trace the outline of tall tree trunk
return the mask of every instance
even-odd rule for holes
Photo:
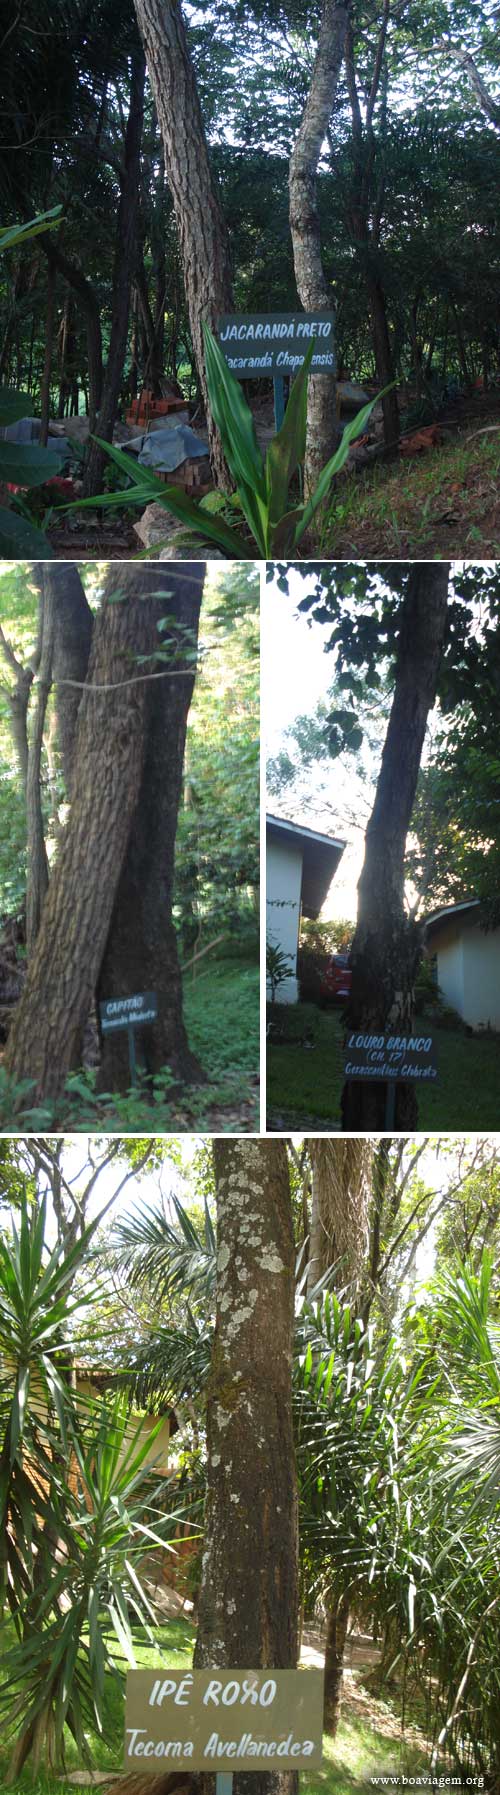
[[[296,283],[300,300],[306,310],[327,310],[332,308],[332,296],[326,280],[322,261],[317,186],[317,173],[320,156],[332,115],[343,57],[351,0],[324,0],[317,51],[308,95],[290,160],[289,179],[290,221]],[[322,469],[335,450],[338,433],[336,403],[336,376],[332,374],[311,377],[309,382],[305,474],[305,487],[308,494],[313,490]]]
[[[54,621],[52,671],[52,679],[55,695],[55,732],[63,774],[66,797],[71,798],[74,747],[78,714],[88,670],[93,626],[93,616],[88,603],[78,569],[73,563],[34,564],[31,577],[41,593],[47,593],[52,600]]]
[[[366,276],[366,281],[371,317],[373,347],[378,387],[384,391],[382,406],[384,425],[384,439],[387,450],[396,451],[400,435],[400,423],[398,397],[394,383],[394,365],[390,339],[386,299],[380,279],[373,266],[368,266]],[[390,386],[391,390],[385,391],[386,386]]]
[[[49,881],[41,792],[41,768],[43,741],[47,705],[51,686],[54,637],[54,605],[52,595],[44,588],[39,600],[39,631],[40,655],[37,672],[36,701],[29,743],[26,794],[27,816],[26,940],[28,956],[32,954],[39,931],[43,908]]]
[[[86,325],[89,399],[89,426],[91,433],[94,429],[101,397],[103,369],[102,360],[102,341],[100,317],[100,303],[94,290],[83,273],[53,242],[41,235],[39,239],[39,246],[49,262],[58,270],[78,297],[85,316]]]
[[[2,694],[9,707],[12,736],[25,796],[26,792],[28,766],[28,744],[27,721],[30,695],[33,679],[33,666],[24,668],[16,656],[0,624],[0,654],[14,674],[14,685],[1,686]]]
[[[214,1144],[218,1231],[217,1310],[207,1406],[207,1493],[204,1554],[198,1632],[194,1661],[197,1666],[295,1668],[297,1658],[297,1507],[292,1418],[292,1357],[294,1294],[294,1251],[291,1200],[286,1148],[282,1140],[218,1140]],[[290,1795],[297,1781],[292,1775],[236,1774],[234,1795]]]
[[[308,1291],[334,1265],[336,1287],[350,1286],[350,1294],[357,1292],[364,1267],[368,1234],[368,1220],[373,1152],[372,1143],[362,1138],[347,1139],[319,1137],[310,1139],[309,1148],[313,1177],[310,1257],[308,1267]]]
[[[346,1021],[350,1029],[411,1033],[413,1022],[413,989],[420,948],[419,929],[404,916],[404,859],[429,711],[434,704],[447,624],[449,565],[421,563],[411,567],[401,613],[394,695],[371,818],[366,830],[364,863],[358,886],[358,917],[352,952],[352,986]],[[348,1081],[343,1088],[342,1111],[344,1128],[355,1131],[360,1127],[376,1131],[385,1127],[385,1083]],[[418,1113],[414,1087],[397,1085],[396,1125],[414,1129]]]
[[[114,602],[117,576],[115,569],[107,575],[102,607],[95,623],[88,678],[78,717],[71,811],[45,902],[41,927],[9,1038],[5,1066],[15,1082],[33,1080],[33,1101],[60,1098],[68,1071],[79,1054],[81,1034],[93,1000],[141,781],[145,744],[146,681],[132,672],[137,655],[151,651],[150,607],[141,600],[139,577],[136,581],[137,596],[125,595],[122,602]]]
[[[152,653],[159,640],[157,622],[167,612],[172,624],[167,634],[162,632],[162,645],[172,644],[173,675],[149,683],[146,698],[146,747],[140,788],[98,983],[98,1000],[155,989],[158,997],[158,1022],[141,1032],[137,1043],[142,1066],[151,1076],[166,1066],[182,1081],[202,1078],[200,1066],[189,1048],[182,1016],[182,984],[172,912],[175,840],[181,792],[186,727],[194,683],[199,620],[205,573],[204,562],[168,570],[162,565],[142,568],[141,581],[144,598],[149,590],[156,596],[150,598]],[[127,1034],[103,1035],[100,1083],[104,1090],[126,1089],[129,1082]],[[164,661],[157,668],[166,672]]]
[[[144,104],[145,60],[142,45],[132,51],[130,101],[124,148],[124,157],[116,231],[112,294],[112,322],[109,349],[95,434],[106,442],[112,441],[126,352],[132,278],[135,264],[140,180],[140,163]],[[84,480],[84,497],[90,497],[100,493],[106,457],[96,442],[91,442]]]
[[[142,37],[165,153],[166,176],[171,194],[178,233],[193,349],[206,411],[212,468],[216,482],[227,490],[231,487],[220,437],[210,412],[206,379],[202,322],[207,321],[214,330],[219,314],[232,310],[232,290],[228,236],[211,169],[196,80],[190,55],[180,0],[133,0]]]
[[[41,384],[40,407],[41,412],[40,431],[40,444],[46,447],[48,439],[50,412],[50,396],[52,361],[54,336],[56,275],[54,265],[49,262],[48,269],[47,301],[45,327],[45,349],[43,375]]]
[[[328,1609],[327,1632],[325,1650],[324,1723],[326,1732],[332,1737],[336,1738],[341,1712],[343,1681],[344,1656],[349,1620],[349,1595],[342,1595],[338,1597],[332,1597]]]

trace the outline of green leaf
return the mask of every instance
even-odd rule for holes
[[[8,426],[15,422],[31,416],[33,402],[29,394],[9,387],[0,387],[0,426]]]
[[[0,252],[21,245],[29,239],[47,231],[57,228],[61,220],[62,204],[55,207],[24,224],[0,228]]]
[[[29,488],[43,484],[60,471],[66,458],[36,445],[20,445],[6,441],[0,441],[0,480]]]
[[[53,558],[54,552],[45,534],[13,510],[0,507],[0,558],[11,559],[44,559]]]
[[[296,531],[294,546],[298,544],[313,518],[317,509],[327,495],[331,483],[336,474],[341,471],[347,460],[350,444],[358,435],[362,434],[374,407],[390,388],[387,387],[363,408],[344,430],[341,442],[335,454],[326,465],[321,474],[314,493],[305,506],[301,522]]]
[[[212,413],[220,434],[228,464],[238,485],[242,482],[266,504],[266,485],[262,456],[257,440],[252,414],[245,400],[240,383],[233,375],[209,326],[205,323],[203,327],[204,338],[207,382]]]
[[[297,468],[304,460],[306,441],[308,377],[314,350],[314,344],[310,343],[302,366],[292,384],[283,425],[269,446],[266,457],[266,483],[271,523],[281,521],[286,505],[290,482]]]

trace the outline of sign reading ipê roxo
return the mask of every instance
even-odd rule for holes
[[[345,1046],[344,1070],[346,1079],[421,1082],[435,1081],[437,1077],[436,1052],[433,1038],[425,1034],[403,1035],[353,1030],[348,1033]]]
[[[286,375],[295,374],[302,365],[311,341],[315,344],[311,368],[312,373],[336,373],[335,345],[335,314],[330,312],[302,313],[296,314],[282,313],[225,315],[219,319],[217,331],[219,343],[229,367],[235,376],[240,379],[255,378],[270,374]]]
[[[128,1772],[135,1770],[158,1772],[159,1764],[196,1771],[229,1772],[259,1770],[263,1764],[294,1769],[318,1767],[322,1760],[323,1705],[323,1672],[319,1670],[196,1670],[188,1673],[178,1667],[131,1671],[127,1676],[125,1739],[125,1761]]]

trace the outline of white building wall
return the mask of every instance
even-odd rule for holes
[[[489,1026],[494,1029],[500,1029],[500,928],[485,932],[476,926],[468,925],[463,939],[464,959],[464,1020],[473,1027]]]
[[[278,946],[290,959],[290,976],[279,988],[276,999],[280,1002],[298,1002],[298,981],[296,975],[301,899],[303,852],[301,844],[291,841],[279,841],[267,836],[267,869],[266,892],[267,940],[274,946]]]
[[[437,979],[445,1001],[463,1017],[464,1013],[464,960],[463,941],[459,927],[444,927],[442,934],[434,935],[431,947],[431,954],[437,956]]]

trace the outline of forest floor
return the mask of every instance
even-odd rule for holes
[[[68,1081],[68,1095],[55,1116],[46,1111],[34,1112],[27,1107],[18,1118],[18,1128],[51,1126],[82,1132],[117,1128],[122,1132],[180,1132],[204,1130],[225,1133],[257,1132],[259,1125],[260,982],[258,966],[252,959],[212,962],[211,969],[184,986],[184,1014],[190,1047],[199,1060],[207,1081],[169,1094],[169,1072],[157,1080],[154,1099],[137,1089],[111,1099],[95,1095],[95,1075],[81,1071]],[[0,1077],[0,1127],[13,1130],[12,1117],[3,1109]]]
[[[467,425],[455,439],[414,458],[379,463],[340,482],[334,490],[334,498],[325,515],[315,553],[328,557],[343,558],[496,559],[500,554],[500,422],[494,426],[479,426],[479,435]]]
[[[357,1670],[346,1676],[342,1719],[336,1741],[324,1735],[324,1766],[300,1777],[301,1795],[359,1795],[371,1786],[370,1779],[372,1775],[409,1774],[424,1770],[429,1761],[429,1749],[423,1734],[414,1724],[409,1727],[403,1740],[396,1704],[371,1694],[363,1679],[363,1671]],[[123,1698],[119,1688],[109,1680],[106,1723],[103,1738],[90,1731],[87,1736],[93,1763],[103,1775],[85,1783],[111,1793],[123,1763]],[[191,1663],[195,1634],[189,1620],[180,1617],[157,1629],[155,1647],[136,1645],[137,1664],[142,1667]],[[10,1787],[14,1795],[66,1795],[79,1786],[86,1787],[74,1743],[69,1738],[67,1750],[67,1776],[60,1777],[40,1771],[36,1777],[28,1767]],[[4,1788],[8,1757],[2,1741],[0,1745],[0,1787]]]
[[[382,459],[342,476],[336,484],[318,534],[303,544],[302,557],[369,558],[495,559],[500,557],[500,396],[497,392],[464,400],[451,418],[436,424],[444,440],[422,453],[388,462]],[[141,515],[136,508],[106,514],[102,509],[53,519],[47,533],[57,559],[134,559],[141,550],[133,527]],[[270,400],[264,416],[273,414]],[[270,424],[265,434],[270,440],[273,432]]]
[[[321,1011],[315,1004],[280,1006],[289,1013],[284,1022],[286,1037],[281,1045],[267,1045],[267,1126],[271,1131],[306,1130],[317,1128],[322,1132],[337,1131],[340,1125],[340,1103],[343,1080],[343,1020],[340,1010]],[[418,1093],[419,1127],[432,1130],[437,1127],[451,1131],[483,1129],[489,1131],[498,1127],[500,1110],[500,1035],[490,1033],[470,1037],[462,1028],[440,1028],[433,1023],[432,1030],[437,1048],[438,1077],[435,1084],[422,1086]]]

